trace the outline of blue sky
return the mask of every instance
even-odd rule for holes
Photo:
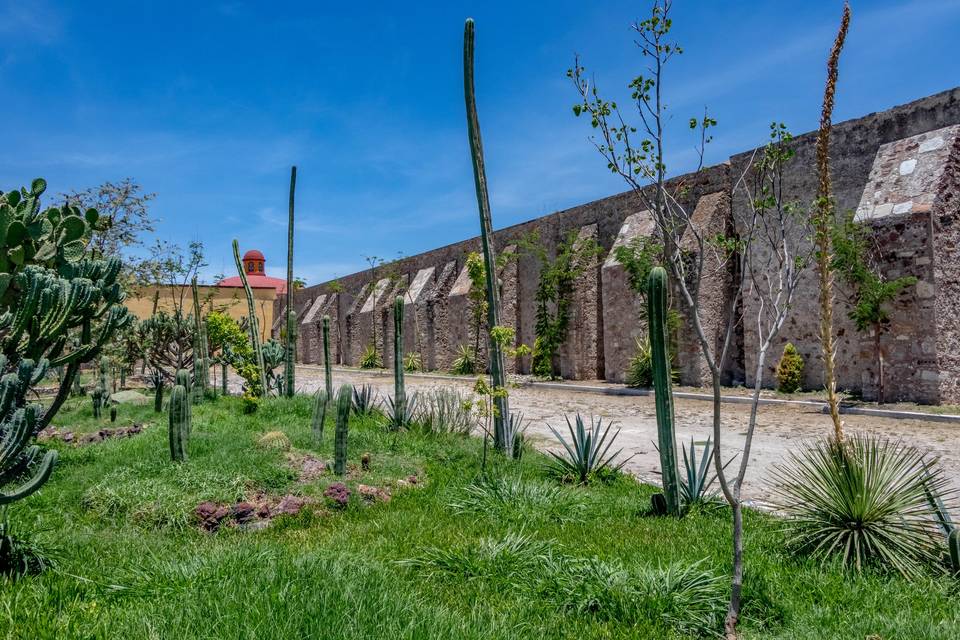
[[[478,225],[464,121],[461,67],[463,19],[472,15],[477,20],[477,84],[495,227],[501,227],[625,190],[588,143],[589,124],[571,116],[574,92],[564,74],[577,51],[608,96],[624,99],[627,83],[643,65],[630,38],[629,23],[646,11],[647,2],[485,2],[341,3],[311,2],[0,2],[0,185],[5,190],[44,175],[56,194],[130,176],[158,195],[153,204],[160,238],[181,242],[203,240],[210,265],[205,276],[232,271],[231,238],[266,253],[269,271],[280,276],[285,264],[286,198],[290,164],[299,165],[295,271],[312,283],[364,268],[364,255],[409,255],[477,234]],[[676,0],[674,35],[686,51],[672,66],[664,87],[673,114],[668,165],[675,174],[690,168],[695,159],[685,120],[708,107],[720,123],[706,161],[711,164],[763,142],[771,119],[783,120],[797,134],[816,127],[825,60],[842,8],[841,2],[714,2]],[[853,1],[853,21],[842,64],[835,121],[883,109],[960,84],[956,39],[960,29],[960,0],[866,1]]]

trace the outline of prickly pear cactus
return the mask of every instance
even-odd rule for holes
[[[348,432],[348,422],[353,400],[353,389],[351,385],[347,384],[340,387],[337,398],[337,409],[335,435],[335,443],[334,473],[341,476],[346,473]]]
[[[118,259],[100,260],[88,258],[85,246],[99,217],[95,209],[82,212],[70,203],[42,210],[40,200],[47,183],[39,178],[26,188],[0,193],[0,505],[33,494],[49,477],[57,457],[54,451],[44,453],[33,443],[38,432],[49,424],[71,392],[82,364],[96,360],[115,332],[129,322],[122,289],[117,280],[121,265]],[[49,367],[64,368],[58,393],[46,407],[28,402],[33,386],[39,383]]]

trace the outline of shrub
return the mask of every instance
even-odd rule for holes
[[[548,472],[564,481],[570,481],[585,485],[597,474],[607,469],[617,471],[625,465],[629,458],[614,464],[615,459],[621,454],[622,448],[611,454],[608,453],[620,430],[611,433],[612,422],[604,424],[602,418],[598,418],[588,430],[582,417],[578,412],[573,425],[566,416],[570,438],[569,442],[549,424],[548,427],[565,450],[561,454],[551,451],[547,451],[553,459],[548,467]]]
[[[256,413],[260,406],[260,399],[249,392],[245,392],[242,397],[242,413],[248,415]]]
[[[776,368],[777,390],[782,393],[794,393],[801,390],[802,386],[804,369],[804,360],[793,344],[788,342],[784,348],[783,354]]]
[[[460,345],[458,348],[458,354],[452,364],[451,373],[458,375],[471,375],[476,373],[476,358],[474,352],[466,345]]]
[[[360,369],[372,369],[383,368],[383,360],[375,345],[369,344],[365,349],[360,358]]]
[[[866,435],[854,435],[839,443],[833,439],[824,439],[789,454],[788,464],[774,468],[775,488],[780,508],[789,516],[790,545],[817,558],[839,557],[844,564],[859,571],[869,564],[891,569],[909,578],[920,574],[924,565],[937,561],[939,548],[926,491],[928,486],[941,491],[949,483],[938,469],[927,474],[927,462],[918,450],[898,442]]]

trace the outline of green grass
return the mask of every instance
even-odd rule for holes
[[[120,406],[117,427],[136,421],[148,425],[143,435],[76,448],[62,445],[62,462],[43,491],[8,510],[18,532],[29,531],[44,548],[56,548],[57,568],[0,585],[0,638],[218,638],[229,639],[280,638],[673,638],[696,632],[702,620],[714,620],[726,597],[729,560],[729,512],[704,508],[679,521],[645,515],[652,489],[624,476],[585,487],[557,486],[544,474],[545,458],[529,451],[517,466],[492,458],[494,481],[479,482],[482,442],[458,436],[387,432],[370,418],[351,423],[349,456],[352,466],[368,451],[373,461],[369,472],[352,471],[346,483],[382,486],[415,473],[425,481],[416,487],[396,489],[391,502],[366,505],[356,497],[344,512],[328,509],[277,519],[267,530],[202,532],[192,522],[191,512],[200,500],[233,501],[257,491],[318,496],[337,478],[327,475],[301,485],[284,452],[255,446],[265,431],[284,430],[297,452],[332,458],[332,422],[321,447],[313,446],[310,430],[311,398],[268,400],[256,415],[242,415],[239,400],[230,397],[195,407],[189,462],[178,466],[169,462],[164,415],[153,415],[151,407]],[[960,638],[957,583],[929,576],[911,584],[894,576],[871,573],[858,577],[787,554],[777,520],[751,511],[746,518],[747,571],[743,631],[746,638]],[[80,399],[54,420],[56,425],[84,433],[110,423],[92,421],[88,399]]]

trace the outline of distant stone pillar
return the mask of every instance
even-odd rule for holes
[[[594,255],[589,257],[587,264],[583,265],[584,270],[576,282],[571,307],[570,323],[566,339],[560,349],[560,371],[563,378],[579,380],[600,378],[604,375],[603,358],[602,323],[600,304],[602,281],[599,256]],[[575,250],[582,247],[584,243],[598,240],[598,224],[591,224],[581,228],[574,245]]]

